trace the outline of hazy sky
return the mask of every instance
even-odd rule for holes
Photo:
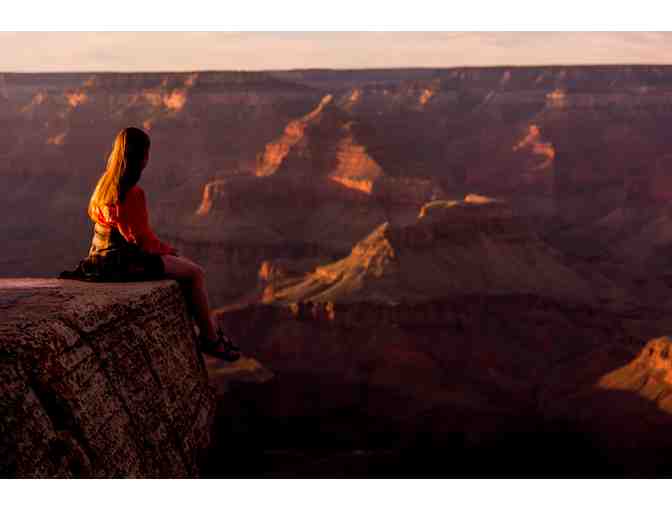
[[[588,64],[646,63],[672,64],[672,33],[668,32],[0,32],[0,71],[103,71],[216,70],[239,69],[249,70],[307,68],[436,67],[500,65]]]

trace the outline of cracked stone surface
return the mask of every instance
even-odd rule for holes
[[[203,361],[196,348],[193,324],[179,286],[175,280],[119,283],[93,283],[69,280],[24,278],[0,280],[0,473],[5,476],[34,477],[189,477],[198,475],[199,458],[210,442],[210,430],[214,409],[214,396]]]

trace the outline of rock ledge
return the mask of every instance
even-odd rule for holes
[[[178,283],[173,280],[120,283],[91,283],[71,280],[26,278],[0,280],[0,475],[23,477],[185,477],[197,476],[200,457],[209,444],[215,402],[203,361],[196,348],[194,328]]]

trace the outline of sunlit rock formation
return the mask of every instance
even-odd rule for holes
[[[415,302],[457,294],[495,294],[528,293],[581,302],[592,300],[594,291],[584,279],[563,263],[561,255],[549,247],[514,218],[509,205],[502,201],[470,194],[463,201],[434,201],[422,207],[414,224],[400,226],[384,223],[354,246],[349,256],[331,264],[318,267],[298,282],[291,280],[284,285],[276,279],[265,294],[267,300],[287,302],[306,301],[350,302],[355,301],[394,303],[405,301]]]
[[[365,193],[371,194],[373,190],[374,182],[385,174],[383,170],[377,162],[371,158],[367,152],[365,147],[355,142],[352,132],[352,123],[348,122],[343,126],[344,136],[339,142],[337,146],[336,162],[334,170],[329,174],[329,178],[344,185],[344,186],[359,190]]]
[[[276,141],[267,144],[264,153],[259,155],[256,176],[266,176],[271,175],[276,172],[278,168],[293,147],[303,140],[304,134],[307,127],[315,123],[319,123],[325,106],[329,104],[333,98],[331,95],[326,95],[312,111],[299,119],[291,121],[286,127],[282,136]]]
[[[588,354],[574,358],[565,365],[549,373],[548,386],[540,395],[540,408],[547,419],[570,423],[591,435],[594,447],[624,472],[645,474],[670,471],[672,464],[667,456],[661,453],[672,449],[672,441],[669,437],[669,428],[672,424],[672,380],[670,362],[672,341],[668,336],[650,340],[644,345],[620,345],[610,342]]]

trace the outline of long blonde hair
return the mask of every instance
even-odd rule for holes
[[[144,158],[150,147],[150,138],[144,131],[136,127],[128,127],[123,129],[116,135],[112,149],[107,159],[106,169],[98,181],[90,198],[87,213],[93,221],[98,221],[98,207],[102,212],[105,206],[113,206],[124,201],[127,192],[139,181],[142,170],[141,166]]]

